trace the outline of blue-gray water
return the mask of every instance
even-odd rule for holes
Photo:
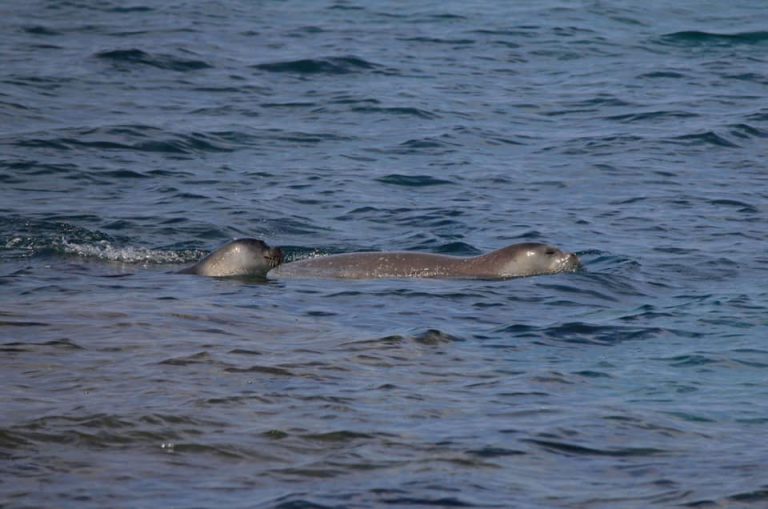
[[[277,508],[458,507],[531,508],[764,507],[768,504],[768,214],[768,12],[763,1],[718,1],[331,2],[6,0],[0,11],[0,507]],[[260,237],[297,257],[318,253],[398,249],[472,255],[522,241],[545,241],[581,255],[586,269],[578,273],[503,281],[285,281],[216,280],[173,273],[227,239],[239,236]]]

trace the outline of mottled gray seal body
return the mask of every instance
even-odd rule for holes
[[[272,248],[262,241],[257,239],[244,238],[231,241],[211,253],[194,265],[179,272],[206,276],[217,277],[247,276],[264,277],[269,270],[279,265],[283,259],[282,251],[278,248]]]
[[[524,243],[506,247],[481,256],[471,257],[462,257],[410,252],[364,252],[314,257],[281,265],[269,271],[267,277],[271,279],[294,278],[339,279],[427,278],[490,279],[502,279],[572,271],[581,267],[577,255],[564,252],[554,247],[537,243]]]

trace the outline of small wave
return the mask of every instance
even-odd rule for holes
[[[136,125],[116,126],[93,128],[69,128],[56,131],[58,136],[48,137],[29,137],[16,140],[12,142],[15,146],[30,148],[47,148],[59,150],[72,150],[78,148],[84,148],[100,150],[126,150],[142,152],[153,152],[190,155],[205,152],[227,152],[235,150],[229,139],[233,134],[228,132],[212,133],[187,133],[169,132],[150,126]]]
[[[531,338],[541,337],[551,341],[580,344],[608,346],[627,341],[643,340],[655,337],[670,331],[661,328],[606,325],[598,325],[582,322],[569,322],[548,327],[538,328],[519,324],[515,324],[499,329],[498,332],[512,333],[516,336]]]
[[[439,116],[428,111],[413,107],[382,107],[360,106],[360,107],[351,108],[353,112],[376,114],[380,113],[385,114],[390,114],[416,117],[424,119],[433,119]]]
[[[724,137],[712,131],[705,131],[707,132],[679,136],[670,138],[670,142],[678,144],[691,145],[712,145],[729,148],[739,148],[739,145],[730,141]]]
[[[417,331],[407,336],[396,334],[372,339],[354,340],[342,344],[341,347],[346,350],[363,350],[398,347],[411,343],[415,343],[428,346],[435,346],[462,341],[460,338],[436,329],[429,329],[422,331]]]
[[[310,433],[301,435],[301,438],[309,441],[328,442],[338,442],[343,443],[355,441],[361,439],[369,439],[374,438],[374,436],[366,433],[344,430],[338,430],[340,431],[335,431],[320,433]]]
[[[473,246],[464,242],[452,242],[435,247],[434,252],[438,253],[447,254],[457,256],[477,256],[482,254],[482,252]]]
[[[610,116],[604,117],[608,120],[613,120],[627,123],[660,120],[670,118],[693,118],[701,116],[699,114],[683,111],[650,111],[652,112],[632,113]]]
[[[83,350],[84,348],[71,340],[65,339],[47,341],[42,343],[16,342],[4,343],[0,344],[0,351],[9,352],[28,352],[39,351],[51,348],[65,350]],[[27,322],[0,320],[0,326],[35,327],[44,326],[48,326],[48,323],[36,322]]]
[[[184,366],[200,364],[207,365],[216,365],[217,361],[206,351],[202,351],[193,354],[177,357],[168,358],[158,362],[157,364],[175,366]]]
[[[739,493],[728,497],[728,500],[736,502],[748,503],[761,502],[768,502],[768,487],[767,487],[753,491]]]
[[[757,207],[747,203],[735,200],[725,199],[717,199],[715,200],[710,200],[709,203],[716,206],[729,207],[737,209],[738,212],[742,213],[753,214],[757,214],[759,211]]]
[[[733,33],[731,34],[700,31],[680,31],[661,36],[661,41],[667,43],[686,46],[713,45],[726,46],[738,44],[741,45],[751,45],[768,43],[768,31],[753,31]]]
[[[729,126],[730,133],[734,136],[744,139],[757,138],[768,138],[768,130],[762,129],[752,126],[748,124],[740,123],[742,124],[735,124]]]
[[[473,39],[446,39],[434,37],[426,37],[421,36],[417,37],[400,38],[400,40],[404,42],[415,42],[422,43],[439,44],[443,44],[455,46],[462,46],[475,44],[477,41]]]
[[[107,61],[118,67],[125,67],[139,65],[144,65],[161,69],[183,72],[204,69],[214,67],[203,60],[186,59],[172,55],[158,54],[153,54],[137,49],[118,49],[120,50],[103,51],[95,54],[96,58]]]
[[[573,456],[578,456],[582,455],[591,456],[634,457],[655,456],[666,453],[663,450],[654,448],[631,447],[608,449],[600,449],[582,446],[569,443],[550,440],[532,439],[525,439],[523,440],[537,445],[552,452]]]
[[[374,180],[386,184],[388,184],[409,187],[422,187],[440,185],[454,184],[454,182],[448,180],[440,179],[426,175],[416,175],[412,176],[399,174],[391,174]]]
[[[421,139],[411,139],[404,142],[400,144],[402,148],[409,152],[425,149],[444,148],[448,147],[448,144],[440,140],[433,138],[425,138]]]
[[[253,67],[258,69],[271,72],[303,74],[346,74],[356,72],[363,70],[371,70],[379,68],[381,66],[356,57],[330,57],[319,59],[305,59],[258,64]]]

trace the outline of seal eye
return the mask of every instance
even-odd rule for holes
[[[545,250],[545,254],[551,256],[556,254],[556,250],[553,248],[548,248]]]

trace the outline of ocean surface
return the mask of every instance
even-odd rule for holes
[[[0,503],[1,508],[572,508],[768,508],[768,9],[762,0],[592,1],[299,1],[5,0],[0,5]],[[280,281],[205,278],[175,273],[229,239],[248,236],[282,247],[290,258],[365,250],[410,250],[468,256],[524,241],[546,242],[580,255],[585,269],[574,273],[499,281],[432,280]]]

